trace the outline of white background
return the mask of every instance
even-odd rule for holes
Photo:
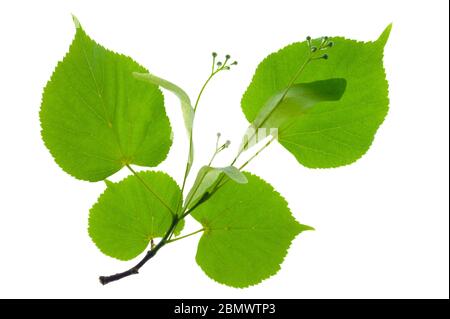
[[[15,1],[1,1],[0,11],[0,297],[199,298],[205,297],[238,298],[346,298],[449,297],[449,174],[448,1],[325,1],[197,1],[60,1]],[[135,262],[124,263],[102,255],[91,241],[86,230],[89,209],[104,188],[104,184],[77,181],[60,170],[41,141],[38,114],[42,90],[57,63],[67,50],[75,32],[70,13],[77,15],[87,32],[95,39],[109,48],[131,56],[155,73],[177,83],[194,97],[209,71],[211,52],[228,53],[240,61],[235,70],[219,75],[207,90],[199,108],[196,133],[198,167],[210,156],[217,130],[237,144],[247,125],[240,109],[240,98],[249,83],[257,64],[268,54],[292,42],[303,40],[306,36],[341,35],[360,40],[375,40],[390,21],[394,25],[385,53],[385,64],[390,85],[390,111],[369,152],[354,165],[332,170],[310,170],[299,165],[289,153],[277,145],[270,147],[248,169],[269,181],[286,197],[297,219],[318,229],[299,236],[294,242],[280,272],[258,286],[239,290],[220,285],[209,279],[196,264],[194,259],[198,237],[193,237],[163,249],[154,260],[143,268],[141,274],[107,286],[98,284],[97,276],[124,270]],[[159,166],[180,181],[186,150],[186,142],[177,100],[166,93],[167,108],[174,127],[175,139],[168,159]],[[224,165],[235,150],[231,150],[219,159]],[[187,229],[196,229],[194,222],[190,222]]]

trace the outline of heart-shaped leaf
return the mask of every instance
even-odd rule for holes
[[[209,277],[220,283],[235,287],[245,287],[256,284],[278,272],[292,240],[301,232],[312,228],[298,223],[292,215],[285,200],[268,183],[253,175],[245,173],[248,180],[248,184],[227,183],[211,197],[193,212],[192,216],[202,224],[205,229],[199,243],[196,258],[198,264]]]
[[[77,27],[75,37],[66,56],[57,66],[50,80],[44,90],[40,115],[43,141],[62,169],[71,175],[82,180],[95,181],[103,180],[118,171],[124,166],[130,164],[152,167],[157,165],[165,159],[172,143],[170,124],[165,112],[163,96],[156,85],[150,85],[134,78],[132,72],[147,72],[144,68],[128,57],[109,51],[92,40],[85,32],[76,20]]]
[[[329,51],[329,59],[312,61],[303,71],[290,90],[296,91],[299,84],[311,82],[327,84],[326,80],[339,78],[346,80],[346,90],[340,100],[328,99],[306,108],[287,107],[271,124],[277,129],[281,119],[285,119],[291,115],[293,119],[278,132],[278,141],[295,156],[300,163],[308,167],[317,168],[335,167],[352,163],[361,157],[369,148],[377,131],[388,111],[388,87],[383,66],[383,51],[392,26],[388,26],[376,42],[359,42],[339,37],[333,39],[334,45]],[[307,41],[292,44],[268,56],[258,67],[251,83],[242,99],[242,109],[250,124],[265,118],[264,113],[265,106],[269,110],[280,93],[287,88],[290,81],[305,62],[311,52]],[[305,100],[300,93],[301,100]]]
[[[138,173],[128,177],[118,183],[107,182],[108,187],[90,210],[89,225],[89,234],[96,245],[106,255],[122,260],[128,260],[137,256],[145,250],[151,239],[163,237],[171,225],[172,221],[172,212],[176,212],[181,195],[181,190],[173,179],[167,174],[160,172],[147,172]],[[180,232],[184,224],[184,220],[177,225],[176,233]],[[148,188],[154,190],[149,193]]]

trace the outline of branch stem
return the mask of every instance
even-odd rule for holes
[[[244,168],[255,158],[265,149],[276,139],[276,137],[272,137],[268,142],[253,155],[243,164],[239,167],[239,170],[242,170]]]
[[[145,264],[152,258],[156,255],[156,254],[164,245],[168,243],[168,239],[172,234],[177,226],[180,219],[176,217],[174,217],[171,225],[169,229],[164,236],[156,246],[147,252],[143,259],[137,264],[133,267],[126,271],[112,275],[108,276],[100,276],[99,279],[100,283],[104,285],[121,279],[133,275],[138,274],[141,267]]]

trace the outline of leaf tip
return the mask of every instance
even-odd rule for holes
[[[73,14],[71,14],[72,18],[74,24],[76,29],[81,29],[81,25],[77,17]]]
[[[104,179],[104,181],[107,187],[110,187],[115,184],[111,181],[107,179]]]
[[[315,231],[315,228],[312,227],[307,225],[301,224],[299,224],[300,232],[307,231]]]
[[[393,23],[390,23],[384,30],[381,34],[377,40],[377,42],[381,43],[384,46],[387,42],[389,38],[391,30],[392,30]]]

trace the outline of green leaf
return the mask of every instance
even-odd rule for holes
[[[246,173],[248,184],[227,183],[210,198],[193,212],[192,216],[202,224],[205,229],[199,243],[196,258],[198,264],[209,277],[220,283],[234,287],[245,287],[256,284],[273,275],[278,271],[292,240],[301,232],[312,228],[298,223],[291,214],[286,202],[269,184],[256,176]]]
[[[384,46],[389,36],[391,27],[389,25],[377,41],[364,43],[339,37],[333,38],[334,46],[328,51],[329,59],[313,61],[302,72],[296,83],[305,83],[338,78],[345,79],[347,83],[345,93],[339,101],[322,101],[306,109],[287,125],[278,130],[278,140],[286,149],[292,153],[301,164],[313,168],[336,167],[352,163],[361,157],[369,148],[376,132],[386,116],[388,109],[388,87],[382,62]],[[294,75],[309,55],[309,48],[306,42],[292,44],[268,56],[258,67],[251,83],[244,95],[241,104],[246,118],[252,123],[257,119],[260,112],[275,97],[286,88]]]
[[[133,77],[132,72],[147,72],[147,70],[128,57],[109,51],[92,40],[76,21],[77,27],[75,37],[66,56],[57,66],[50,80],[44,90],[40,115],[42,130],[42,138],[56,161],[64,171],[77,178],[90,181],[100,181],[120,170],[124,165],[131,164],[152,167],[157,165],[165,159],[172,143],[170,123],[165,113],[163,95],[157,86],[141,82]]]
[[[190,99],[187,93],[182,89],[178,86],[166,80],[156,76],[150,73],[139,73],[135,72],[133,74],[135,78],[145,81],[152,84],[157,85],[171,92],[177,96],[180,101],[185,126],[187,132],[188,140],[191,140],[192,132],[193,128],[194,114],[194,110],[191,103]],[[194,158],[194,150],[191,146],[189,155],[187,172],[189,173],[190,169],[192,166]]]
[[[201,200],[202,200],[205,194],[210,192],[216,186],[220,176],[224,174],[237,183],[244,184],[248,182],[246,176],[234,166],[220,167],[203,166],[199,171],[197,175],[196,179],[190,191],[187,196],[186,201],[187,208],[191,208],[197,204]]]
[[[89,225],[89,234],[96,245],[106,255],[122,260],[129,260],[137,256],[145,250],[151,239],[163,237],[171,225],[172,215],[167,206],[176,212],[181,195],[181,190],[173,179],[167,174],[160,172],[146,172],[136,173],[142,180],[133,175],[126,178],[118,183],[108,182],[106,190],[90,210]],[[177,235],[181,230],[184,224],[180,223],[176,231]],[[154,193],[149,192],[147,187],[151,188]]]

